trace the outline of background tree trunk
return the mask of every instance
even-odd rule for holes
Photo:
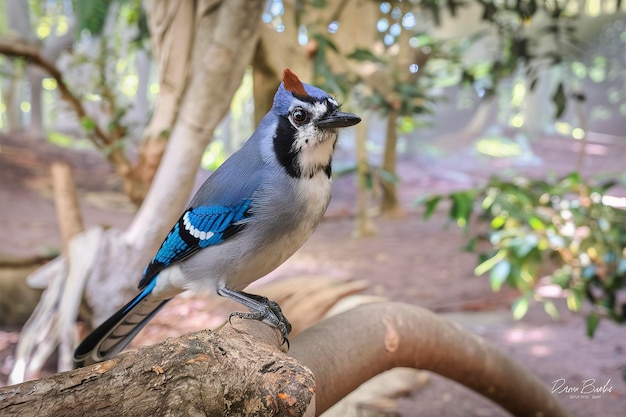
[[[383,371],[400,366],[427,369],[456,381],[492,400],[516,416],[566,417],[570,415],[533,375],[501,354],[481,339],[424,309],[400,303],[378,303],[362,306],[319,323],[293,338],[290,357],[279,351],[279,333],[258,321],[238,319],[216,332],[201,331],[122,355],[111,360],[76,370],[0,389],[0,412],[4,416],[62,415],[66,416],[155,415],[319,415],[360,384]]]
[[[385,143],[382,165],[382,169],[397,178],[396,168],[397,162],[397,142],[398,138],[397,129],[397,120],[399,115],[397,110],[391,110],[387,116]],[[399,202],[397,187],[395,183],[382,179],[381,184],[382,191],[380,209],[382,214],[392,217],[398,215],[402,212]]]
[[[367,157],[367,148],[366,150],[368,128],[369,124],[365,117],[355,128],[355,144],[357,171],[357,208],[355,229],[353,233],[358,237],[363,237],[374,236],[378,233],[368,213],[368,207],[367,205],[369,192],[367,184],[367,174],[369,170],[369,165]]]
[[[173,0],[163,1],[145,0],[144,5],[148,13],[148,23],[151,35],[152,51],[156,62],[159,75],[159,92],[152,117],[144,132],[142,144],[139,150],[138,160],[133,169],[133,182],[128,194],[133,203],[141,204],[147,193],[164,153],[169,137],[176,122],[181,102],[189,81],[192,67],[192,53],[196,31],[195,23],[198,18],[195,3],[183,0]]]

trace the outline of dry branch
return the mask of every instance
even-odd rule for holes
[[[409,367],[428,370],[458,382],[491,400],[518,417],[528,416],[563,417],[572,415],[561,406],[546,387],[533,375],[478,337],[427,310],[406,304],[389,302],[365,305],[334,317],[306,330],[294,339],[290,355],[297,359],[313,371],[317,382],[316,399],[316,416],[322,413],[365,381],[382,372],[397,367]]]
[[[66,83],[59,68],[52,62],[42,56],[39,44],[26,42],[18,38],[0,37],[0,54],[12,57],[23,58],[47,72],[57,83],[58,88],[62,98],[68,102],[77,115],[80,120],[89,116],[78,97],[73,94]],[[105,148],[111,141],[109,136],[95,123],[94,130],[94,136],[91,136],[95,145],[100,148]]]
[[[363,306],[321,322],[293,339],[291,357],[279,352],[279,334],[263,324],[248,320],[238,320],[214,333],[203,331],[176,338],[88,367],[0,389],[0,414],[4,416],[62,415],[66,416],[155,415],[318,415],[366,380],[390,368],[405,366],[431,370],[473,389],[518,416],[566,417],[570,415],[535,377],[475,336],[421,308],[398,303],[382,303]]]

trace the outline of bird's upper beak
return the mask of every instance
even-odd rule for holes
[[[342,128],[352,126],[357,124],[362,120],[359,116],[355,114],[343,112],[336,112],[331,115],[319,120],[315,123],[316,127],[323,129],[336,128]]]

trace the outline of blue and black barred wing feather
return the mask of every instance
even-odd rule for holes
[[[145,270],[139,285],[140,290],[146,286],[153,277],[165,268],[175,263],[182,261],[200,250],[209,246],[220,244],[240,231],[245,227],[245,219],[250,216],[251,200],[245,200],[235,206],[205,206],[191,207],[185,211],[168,235],[154,258]]]

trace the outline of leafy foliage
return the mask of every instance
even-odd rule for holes
[[[576,312],[581,311],[585,299],[591,304],[591,311],[587,317],[587,333],[592,336],[601,318],[608,318],[619,323],[626,321],[626,304],[618,295],[626,290],[626,211],[607,204],[607,190],[616,185],[615,181],[594,185],[583,181],[576,172],[557,180],[532,180],[521,176],[509,182],[493,177],[486,186],[478,189],[455,192],[447,195],[435,195],[421,201],[425,208],[424,217],[429,218],[443,200],[451,202],[448,217],[466,230],[472,216],[490,225],[487,235],[474,235],[469,238],[468,249],[475,250],[477,242],[486,240],[489,244],[487,250],[481,251],[475,273],[479,275],[488,273],[492,289],[497,292],[504,284],[521,290],[523,296],[512,305],[514,318],[523,317],[532,301],[542,302],[547,313],[554,317],[558,314],[552,299],[535,291],[541,276],[547,274],[552,283],[561,288],[566,296],[568,309]]]
[[[80,31],[84,29],[95,35],[99,35],[102,33],[109,9],[112,0],[96,0],[86,1],[74,0],[73,5],[77,21],[77,31]]]

